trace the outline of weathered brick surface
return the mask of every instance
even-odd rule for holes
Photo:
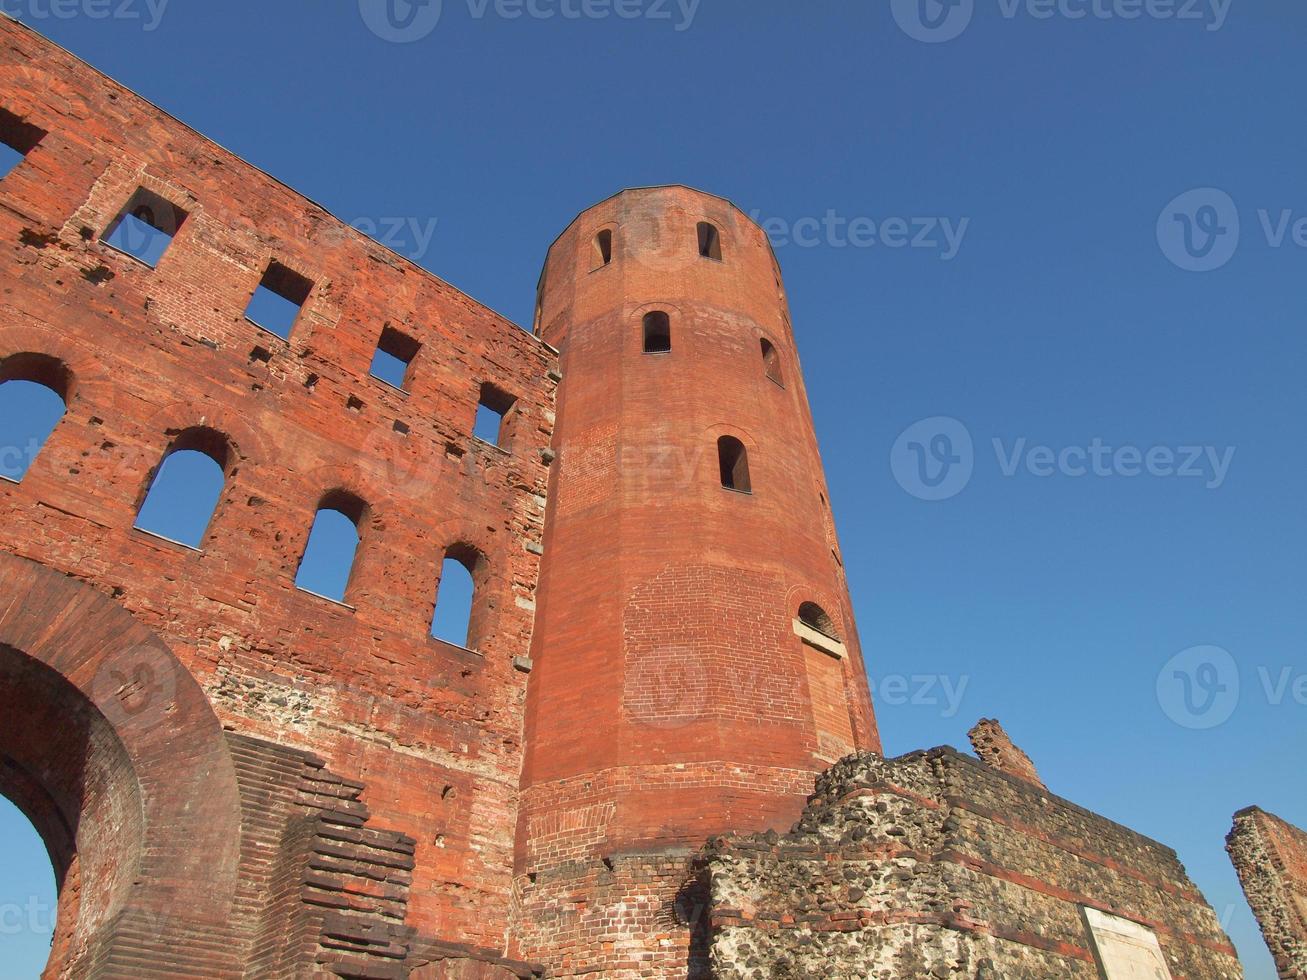
[[[974,750],[981,760],[992,767],[1007,774],[1027,781],[1042,789],[1046,788],[1029,756],[1013,743],[1000,723],[991,719],[982,719],[968,734]]]
[[[808,808],[791,833],[716,839],[703,855],[711,891],[712,965],[721,980],[809,977],[1085,978],[1099,977],[1081,909],[1091,907],[1141,923],[1156,932],[1175,978],[1218,980],[1242,977],[1235,954],[1212,912],[1170,850],[1039,789],[945,748],[888,761],[873,755],[850,756],[821,777]]]
[[[1294,979],[1307,977],[1307,833],[1273,815],[1254,807],[1238,812],[1227,840],[1227,848],[1269,948],[1275,960],[1280,977]]]
[[[505,949],[526,680],[513,659],[528,655],[537,580],[557,361],[550,348],[449,286],[346,227],[328,214],[8,18],[0,18],[0,106],[48,133],[0,186],[0,366],[13,377],[29,351],[57,359],[70,375],[68,411],[20,485],[0,481],[0,548],[87,582],[160,637],[199,684],[223,725],[241,733],[312,752],[360,787],[376,824],[412,838],[416,853],[406,921],[418,934]],[[226,487],[199,552],[132,530],[153,473],[178,433],[196,425],[218,431],[232,447]],[[292,582],[318,505],[325,493],[340,487],[368,504],[347,608],[298,591]],[[477,596],[476,653],[428,637],[442,555],[456,543],[474,547],[486,557]],[[138,187],[148,188],[188,212],[179,232],[155,270],[105,246],[100,237]],[[288,343],[260,330],[242,317],[249,297],[274,257],[315,284]],[[374,347],[387,323],[422,342],[406,394],[368,377]],[[477,443],[470,434],[483,382],[517,397],[504,450]]]

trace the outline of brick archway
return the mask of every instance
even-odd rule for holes
[[[27,814],[47,845],[60,887],[58,926],[47,976],[126,977],[239,977],[230,923],[240,852],[240,804],[235,771],[220,725],[200,687],[162,641],[106,595],[61,574],[14,555],[0,554],[0,791]]]

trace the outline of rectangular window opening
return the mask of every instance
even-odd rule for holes
[[[107,229],[103,241],[113,248],[137,259],[152,268],[156,267],[188,216],[187,212],[149,190],[139,188]]]
[[[0,109],[0,180],[8,175],[41,141],[48,134],[43,130],[26,122],[7,110]]]
[[[388,326],[383,329],[370,370],[372,376],[398,389],[407,390],[413,363],[421,346],[419,342],[395,329]]]
[[[720,232],[717,227],[707,222],[701,222],[698,226],[698,232],[699,252],[701,257],[709,258],[721,261],[722,255]]]
[[[599,232],[595,239],[595,259],[592,269],[603,268],[611,263],[613,254],[613,231],[607,229]]]
[[[516,402],[515,397],[488,383],[482,386],[476,421],[473,434],[480,441],[500,448],[504,446],[508,422]]]
[[[284,340],[288,340],[301,310],[313,288],[312,281],[274,260],[268,267],[247,308],[245,316],[249,321]]]

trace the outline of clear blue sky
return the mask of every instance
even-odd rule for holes
[[[33,20],[55,40],[347,220],[361,222],[482,302],[527,325],[544,249],[578,211],[624,186],[682,181],[726,196],[773,221],[888,751],[964,741],[979,716],[999,716],[1057,792],[1173,845],[1226,922],[1254,980],[1275,976],[1222,847],[1233,811],[1252,802],[1307,824],[1307,793],[1293,760],[1304,741],[1307,708],[1279,685],[1306,672],[1304,390],[1307,249],[1275,234],[1282,212],[1307,217],[1307,135],[1299,108],[1307,6],[1282,0],[1198,6],[1204,20],[1039,15],[1022,0],[977,0],[954,40],[928,44],[911,36],[913,4],[701,0],[691,18],[672,0],[668,19],[508,18],[477,0],[445,0],[439,25],[413,44],[388,43],[368,28],[356,1],[172,0],[151,32],[145,0],[133,0],[143,20]],[[958,420],[975,447],[970,483],[949,499],[928,502],[906,491],[913,462],[965,456],[961,428],[914,430],[890,461],[900,432],[937,415]],[[947,219],[958,247],[898,247],[894,220]],[[1157,450],[1151,475],[1129,453],[1088,463],[1095,445]],[[1191,476],[1165,475],[1168,450],[1180,469],[1189,446],[1213,448]],[[1193,188],[1217,188],[1182,215],[1165,209]],[[1198,645],[1226,649],[1231,660],[1206,652],[1167,662]],[[821,227],[828,213],[859,232]],[[1126,13],[1126,5],[1099,0],[1099,12]],[[942,691],[963,691],[953,712]],[[1176,253],[1189,221],[1189,254]]]

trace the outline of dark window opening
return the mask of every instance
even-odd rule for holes
[[[273,260],[269,265],[246,310],[245,316],[249,321],[283,339],[288,340],[302,307],[307,301],[314,284],[308,279]]]
[[[221,497],[232,455],[226,438],[216,431],[205,428],[193,428],[183,432],[173,441],[155,475],[138,514],[135,528],[193,548],[199,548]]]
[[[516,398],[491,383],[482,384],[479,400],[478,410],[473,432],[475,438],[485,443],[502,448],[507,444],[508,426],[516,402]]]
[[[72,387],[71,374],[60,360],[43,354],[23,353],[10,356],[0,363],[0,476],[17,483],[22,480],[65,414]]]
[[[698,226],[698,243],[700,256],[717,260],[722,260],[721,236],[718,228],[709,222],[700,222]]]
[[[298,589],[341,603],[345,602],[360,540],[359,530],[367,515],[367,506],[360,498],[346,491],[337,490],[327,494],[321,501],[295,581]]]
[[[594,242],[595,254],[595,264],[593,268],[597,269],[609,265],[613,256],[613,230],[604,229],[597,234]]]
[[[0,108],[0,179],[4,178],[18,166],[22,161],[41,141],[47,135],[45,131],[24,121],[17,116]]]
[[[372,376],[398,389],[407,389],[413,363],[421,346],[418,341],[388,326],[383,329],[371,367]]]
[[[643,349],[645,353],[666,353],[671,351],[672,343],[670,317],[666,312],[657,311],[645,315],[643,319]]]
[[[841,641],[832,618],[819,606],[811,602],[805,602],[800,605],[799,612],[799,619],[802,624],[836,642]]]
[[[104,240],[108,245],[137,259],[152,268],[156,267],[188,216],[186,212],[153,192],[140,187],[105,232]]]
[[[780,385],[784,385],[780,362],[779,354],[774,345],[765,338],[761,338],[761,352],[767,378]]]
[[[476,616],[476,581],[484,566],[484,558],[476,549],[465,545],[456,545],[447,551],[442,565],[431,629],[431,637],[469,649],[475,649],[479,640]]]
[[[730,436],[723,436],[718,441],[719,460],[722,486],[727,489],[744,493],[752,493],[747,450],[742,441]]]

